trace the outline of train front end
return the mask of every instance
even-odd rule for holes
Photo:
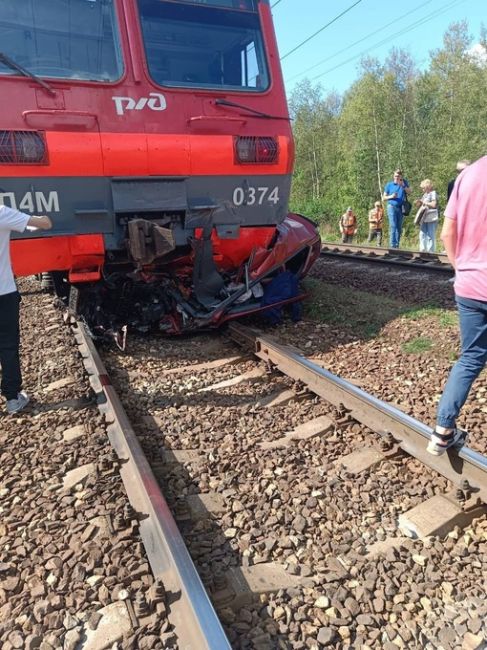
[[[50,214],[55,226],[48,236],[23,235],[11,243],[14,268],[19,275],[51,271],[59,292],[69,292],[71,308],[84,316],[94,333],[120,332],[125,327],[141,330],[153,328],[172,334],[208,326],[266,307],[266,289],[278,274],[304,276],[319,252],[319,238],[313,224],[301,216],[287,214],[293,159],[293,143],[269,4],[263,0],[32,0],[27,4],[0,0],[0,87],[10,99],[0,119],[0,201],[27,212]],[[292,292],[283,299],[296,299]]]

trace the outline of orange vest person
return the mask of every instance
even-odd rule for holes
[[[377,246],[381,246],[382,242],[383,223],[384,211],[381,205],[380,201],[375,201],[374,208],[370,210],[368,218],[369,226],[368,243],[371,243],[375,238],[377,242]]]
[[[353,212],[351,207],[348,207],[345,213],[341,216],[339,224],[340,226],[340,232],[342,235],[342,243],[352,243],[354,235],[357,233],[357,220],[356,216]]]

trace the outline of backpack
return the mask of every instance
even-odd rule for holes
[[[298,277],[289,271],[284,271],[273,278],[270,283],[265,286],[264,291],[264,295],[261,302],[261,306],[270,306],[263,313],[264,318],[272,325],[276,325],[281,322],[283,315],[283,305],[272,307],[273,304],[295,297],[299,295],[299,282]],[[295,302],[290,304],[292,319],[295,323],[301,319],[301,303]]]

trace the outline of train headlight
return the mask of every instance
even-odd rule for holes
[[[47,164],[47,147],[44,134],[36,131],[0,131],[0,164]]]
[[[240,164],[273,164],[278,162],[278,155],[279,151],[277,139],[270,136],[266,137],[256,136],[237,136],[234,140],[235,154],[236,162]]]

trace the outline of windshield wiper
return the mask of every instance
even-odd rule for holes
[[[46,82],[16,62],[4,53],[0,51],[0,63],[2,63],[14,70],[18,71],[24,76],[31,78],[48,91],[51,95],[55,95],[56,91]]]
[[[291,118],[287,117],[280,116],[276,116],[256,110],[250,107],[224,99],[218,99],[214,101],[216,105],[232,107],[242,109],[251,113],[259,117],[267,119],[276,119],[290,121]]]

